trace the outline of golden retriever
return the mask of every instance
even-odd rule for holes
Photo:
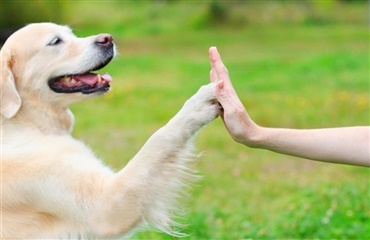
[[[70,104],[104,93],[109,90],[112,79],[108,74],[99,74],[91,72],[100,69],[109,63],[115,55],[115,48],[112,35],[104,34],[82,38],[76,37],[68,27],[49,23],[36,23],[25,26],[9,37],[1,49],[1,190],[1,238],[109,238],[129,234],[138,227],[148,225],[170,234],[175,234],[173,216],[178,208],[178,198],[194,177],[189,166],[194,158],[192,151],[192,139],[199,130],[218,116],[220,109],[215,97],[214,85],[210,84],[202,87],[166,125],[153,134],[133,159],[120,171],[114,172],[104,165],[86,145],[70,136],[75,118],[68,108]]]

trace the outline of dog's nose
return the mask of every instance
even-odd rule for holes
[[[97,36],[95,42],[100,45],[113,45],[113,37],[109,34],[101,34]]]

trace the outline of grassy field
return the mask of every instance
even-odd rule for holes
[[[369,125],[369,29],[366,20],[367,10],[366,5],[341,6],[329,11],[333,20],[315,17],[288,23],[283,20],[251,23],[250,19],[235,18],[229,25],[209,26],[202,16],[207,4],[127,4],[123,7],[116,6],[106,17],[108,6],[97,3],[89,5],[89,11],[84,10],[83,2],[69,6],[70,22],[75,26],[77,35],[83,36],[93,33],[108,32],[114,35],[119,55],[105,70],[114,77],[113,89],[105,96],[74,105],[72,109],[76,117],[74,135],[89,144],[106,163],[116,169],[123,167],[135,154],[151,134],[166,123],[198,88],[209,81],[208,47],[217,46],[229,71],[238,93],[253,119],[260,125],[274,127],[309,128],[332,127],[356,125]],[[250,149],[236,143],[228,136],[219,118],[202,130],[195,141],[199,152],[204,152],[197,166],[203,178],[192,191],[191,198],[184,201],[188,207],[188,212],[180,221],[186,224],[182,231],[190,236],[184,239],[368,239],[370,235],[369,169],[365,168],[321,163],[285,156],[262,150]],[[174,239],[169,236],[154,232],[139,232],[132,237],[140,239]],[[92,18],[103,18],[92,26],[76,15],[84,11]],[[238,7],[238,17],[244,11],[254,13],[249,4]],[[275,10],[286,13],[292,6],[286,5]]]

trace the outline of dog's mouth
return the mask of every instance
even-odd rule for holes
[[[48,82],[50,88],[54,91],[58,93],[73,93],[80,92],[84,94],[89,94],[98,92],[103,93],[107,92],[110,88],[110,84],[113,80],[111,76],[107,73],[103,74],[98,74],[90,72],[86,72],[88,73],[66,75],[61,77],[57,77],[52,79]]]

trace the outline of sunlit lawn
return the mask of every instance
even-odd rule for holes
[[[216,45],[221,53],[238,93],[253,119],[261,125],[273,127],[309,128],[357,125],[369,125],[369,52],[368,27],[364,25],[337,24],[320,26],[314,25],[275,25],[260,27],[252,26],[237,30],[221,28],[208,30],[166,31],[156,34],[138,35],[121,33],[117,23],[114,29],[98,29],[118,36],[115,39],[119,55],[106,69],[114,78],[113,89],[107,95],[75,105],[73,109],[76,119],[74,135],[88,143],[105,162],[118,170],[136,153],[151,134],[166,123],[181,107],[185,100],[201,86],[209,81],[208,47]],[[196,145],[199,152],[204,152],[197,166],[204,178],[195,186],[191,199],[185,200],[189,212],[180,221],[187,225],[182,230],[189,235],[188,239],[237,239],[246,238],[269,239],[304,238],[317,239],[366,239],[370,234],[369,213],[369,169],[349,166],[320,163],[277,154],[262,150],[250,149],[233,142],[226,132],[219,118],[203,130],[196,139]],[[150,239],[173,238],[156,232],[137,233],[134,238]],[[81,28],[79,35],[85,34]]]

